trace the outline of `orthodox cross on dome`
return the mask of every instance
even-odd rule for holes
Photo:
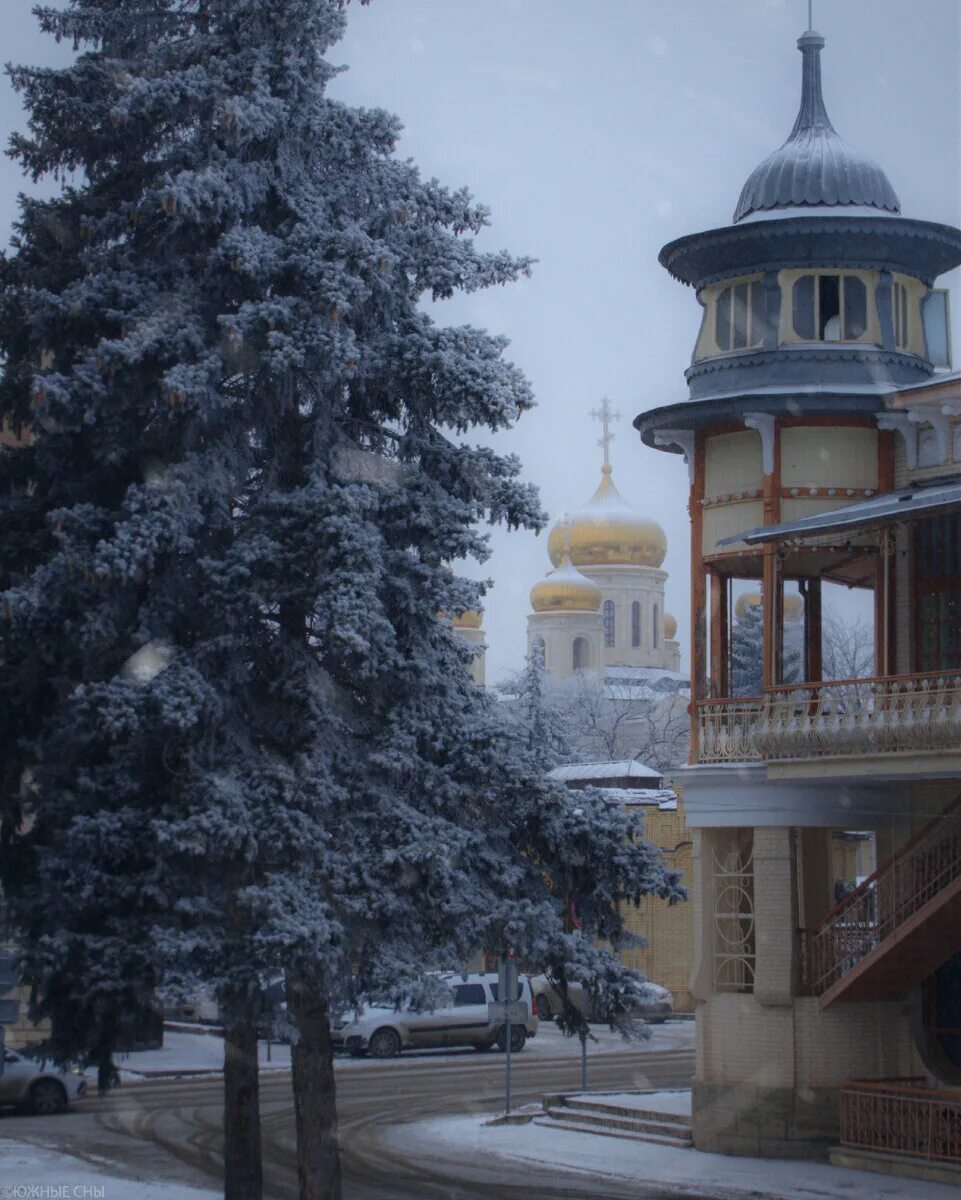
[[[621,419],[621,414],[613,411],[608,398],[604,397],[599,408],[591,410],[590,414],[592,418],[601,422],[603,433],[597,444],[603,448],[605,467],[610,467],[609,446],[615,435],[610,431],[611,422]]]

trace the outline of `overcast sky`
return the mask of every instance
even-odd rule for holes
[[[756,164],[785,140],[797,112],[801,58],[794,44],[808,22],[805,0],[477,0],[373,0],[369,7],[350,5],[350,31],[331,57],[351,68],[333,86],[341,99],[398,112],[406,127],[399,152],[450,186],[467,185],[494,217],[482,244],[535,256],[539,262],[530,281],[437,306],[438,320],[477,323],[511,338],[510,356],[529,374],[539,407],[493,444],[519,454],[553,518],[584,503],[598,483],[601,454],[589,411],[605,393],[623,415],[612,450],[615,482],[628,502],[661,522],[669,538],[667,608],[676,614],[686,662],[689,548],[686,469],[679,458],[644,448],[629,423],[638,412],[687,398],[683,370],[689,362],[701,312],[691,291],[671,279],[656,261],[661,245],[682,234],[729,224],[741,186]],[[961,225],[961,0],[815,0],[815,27],[828,39],[823,59],[826,106],[841,136],[884,166],[907,216]],[[545,536],[496,531],[489,563],[472,574],[495,580],[486,604],[489,681],[523,664],[529,588],[549,569]],[[38,34],[30,11],[32,0],[2,0],[7,59],[54,65],[69,60],[70,49]],[[22,181],[14,163],[0,164],[0,226],[9,230]],[[18,100],[5,81],[0,96],[3,137],[23,123]],[[961,354],[961,294],[954,295],[955,359]],[[944,278],[957,294],[959,273]]]

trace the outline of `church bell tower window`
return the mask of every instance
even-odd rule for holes
[[[615,607],[614,602],[610,600],[605,600],[603,606],[603,618],[604,640],[606,648],[615,646]]]
[[[637,600],[632,603],[631,615],[632,623],[632,648],[638,648],[641,643],[641,621],[640,604]]]

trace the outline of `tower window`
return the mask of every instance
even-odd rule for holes
[[[905,285],[896,282],[892,288],[892,301],[895,342],[898,348],[908,348],[910,332],[908,291]]]
[[[640,603],[636,601],[632,603],[631,617],[632,619],[632,646],[635,648],[639,647],[641,643],[640,634],[641,626]]]
[[[574,671],[590,669],[591,664],[590,642],[585,637],[575,637],[573,644],[573,667]]]
[[[716,306],[715,340],[722,352],[760,345],[763,339],[765,320],[765,299],[762,281],[750,281],[725,287],[718,296]]]
[[[546,663],[546,648],[544,639],[540,637],[536,637],[531,641],[530,656],[539,666],[544,667]]]
[[[653,615],[652,644],[654,649],[658,649],[660,645],[660,632],[659,628],[660,620],[659,605],[655,603],[653,606]]]
[[[793,287],[793,325],[795,334],[804,340],[834,342],[859,340],[867,332],[867,290],[863,281],[855,275],[823,274],[807,274],[798,278]]]
[[[605,600],[603,606],[603,617],[604,639],[606,648],[615,646],[615,607],[614,602],[610,600]]]

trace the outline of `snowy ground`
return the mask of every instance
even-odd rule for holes
[[[153,1074],[221,1070],[223,1063],[223,1042],[221,1037],[213,1033],[172,1032],[167,1030],[162,1049],[119,1055],[118,1062],[122,1078],[132,1079]],[[565,1038],[553,1025],[542,1021],[535,1036],[516,1059],[525,1061],[532,1057],[581,1056],[578,1040]],[[392,1065],[402,1068],[404,1063],[413,1059],[440,1058],[444,1059],[461,1058],[478,1059],[471,1047],[435,1050],[406,1051],[396,1060],[355,1059],[348,1056],[337,1056],[337,1070],[365,1069],[376,1061],[378,1067]],[[656,1051],[694,1047],[694,1021],[670,1021],[663,1025],[652,1027],[652,1039],[630,1047]],[[623,1039],[603,1026],[593,1026],[595,1040],[588,1044],[588,1056],[615,1053],[626,1048]],[[288,1069],[290,1062],[290,1046],[271,1042],[269,1060],[266,1042],[260,1042],[260,1062],[263,1068]]]
[[[156,1183],[124,1178],[115,1172],[121,1169],[114,1163],[94,1157],[82,1158],[25,1142],[4,1139],[2,1143],[2,1181],[0,1195],[4,1200],[28,1200],[32,1197],[42,1196],[89,1200],[217,1200],[222,1192],[195,1189],[176,1183]]]
[[[646,1186],[663,1185],[679,1196],[690,1193],[730,1200],[959,1200],[957,1188],[806,1162],[736,1158],[530,1124],[515,1126],[487,1126],[484,1115],[440,1118],[394,1126],[384,1131],[384,1141],[412,1159],[439,1156],[448,1164],[453,1159],[490,1162],[495,1157],[510,1163],[555,1167],[557,1171],[602,1180],[643,1182]],[[678,1093],[660,1093],[663,1098]]]

